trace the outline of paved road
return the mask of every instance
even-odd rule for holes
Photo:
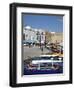
[[[23,60],[28,59],[26,58],[31,57],[38,56],[44,54],[51,52],[50,51],[44,47],[43,48],[43,53],[40,48],[41,47],[35,46],[29,48],[28,46],[23,46]]]

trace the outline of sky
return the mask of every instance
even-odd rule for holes
[[[63,16],[59,15],[46,15],[32,14],[22,14],[22,17],[23,27],[27,25],[33,27],[31,28],[44,29],[50,32],[63,32]]]

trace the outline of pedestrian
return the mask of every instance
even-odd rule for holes
[[[30,42],[29,44],[29,49],[30,47]]]
[[[42,45],[41,50],[43,53],[43,47]]]

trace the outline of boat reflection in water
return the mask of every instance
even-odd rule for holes
[[[42,55],[38,57],[34,57],[24,61],[24,75],[28,75],[39,74],[52,74],[63,73],[63,57],[61,57],[54,55]]]

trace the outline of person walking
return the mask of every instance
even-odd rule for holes
[[[41,46],[41,49],[43,55],[43,46]]]

